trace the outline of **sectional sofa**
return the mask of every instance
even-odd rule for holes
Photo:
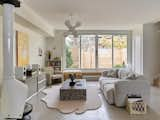
[[[100,88],[102,92],[103,93],[106,100],[109,104],[114,104],[118,107],[124,107],[126,104],[126,99],[128,95],[138,95],[142,97],[144,101],[148,104],[149,103],[150,93],[150,85],[148,81],[141,75],[139,75],[125,68],[121,69],[110,69],[103,72],[102,73],[101,77],[99,78]]]

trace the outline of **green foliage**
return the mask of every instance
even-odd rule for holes
[[[104,37],[103,36],[100,40],[99,46],[100,45],[104,48],[112,48],[112,40],[108,39]]]
[[[72,68],[78,68],[78,65],[73,64],[69,67]]]
[[[127,40],[125,38],[118,36],[120,37],[115,37],[115,39],[113,41],[114,47],[120,49],[127,48]]]
[[[114,36],[113,41],[113,46],[116,48],[120,49],[127,48],[127,40],[126,36]],[[105,48],[112,48],[112,40],[111,39],[113,38],[109,38],[109,39],[105,37],[102,37],[100,40],[99,46],[100,45]]]
[[[116,68],[120,68],[125,67],[125,63],[124,60],[122,64],[117,64],[113,66]]]
[[[70,48],[66,46],[66,67],[69,68],[72,66],[73,62],[71,52],[69,49]]]
[[[113,66],[116,68],[121,68],[125,66],[122,64],[117,64]]]

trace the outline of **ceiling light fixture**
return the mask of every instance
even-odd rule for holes
[[[64,33],[64,35],[65,37],[69,35],[73,35],[74,37],[78,37],[78,31],[75,29],[81,26],[81,22],[79,21],[74,22],[73,16],[74,15],[70,14],[69,18],[65,20],[64,25],[65,23],[65,25],[68,29],[68,31]]]

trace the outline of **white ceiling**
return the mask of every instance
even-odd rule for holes
[[[160,17],[160,0],[25,0],[25,4],[26,3],[38,14],[45,19],[56,28],[64,28],[64,22],[65,20],[71,13],[75,15],[75,19],[81,20],[83,24],[82,28],[84,26],[91,26],[89,27],[97,26],[101,27],[102,26],[124,26],[137,24],[141,24],[155,20],[158,20]]]

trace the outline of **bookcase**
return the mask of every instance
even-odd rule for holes
[[[62,70],[62,63],[61,62],[63,61],[59,60],[52,60],[51,63],[53,67],[54,71],[54,74],[60,74]]]

